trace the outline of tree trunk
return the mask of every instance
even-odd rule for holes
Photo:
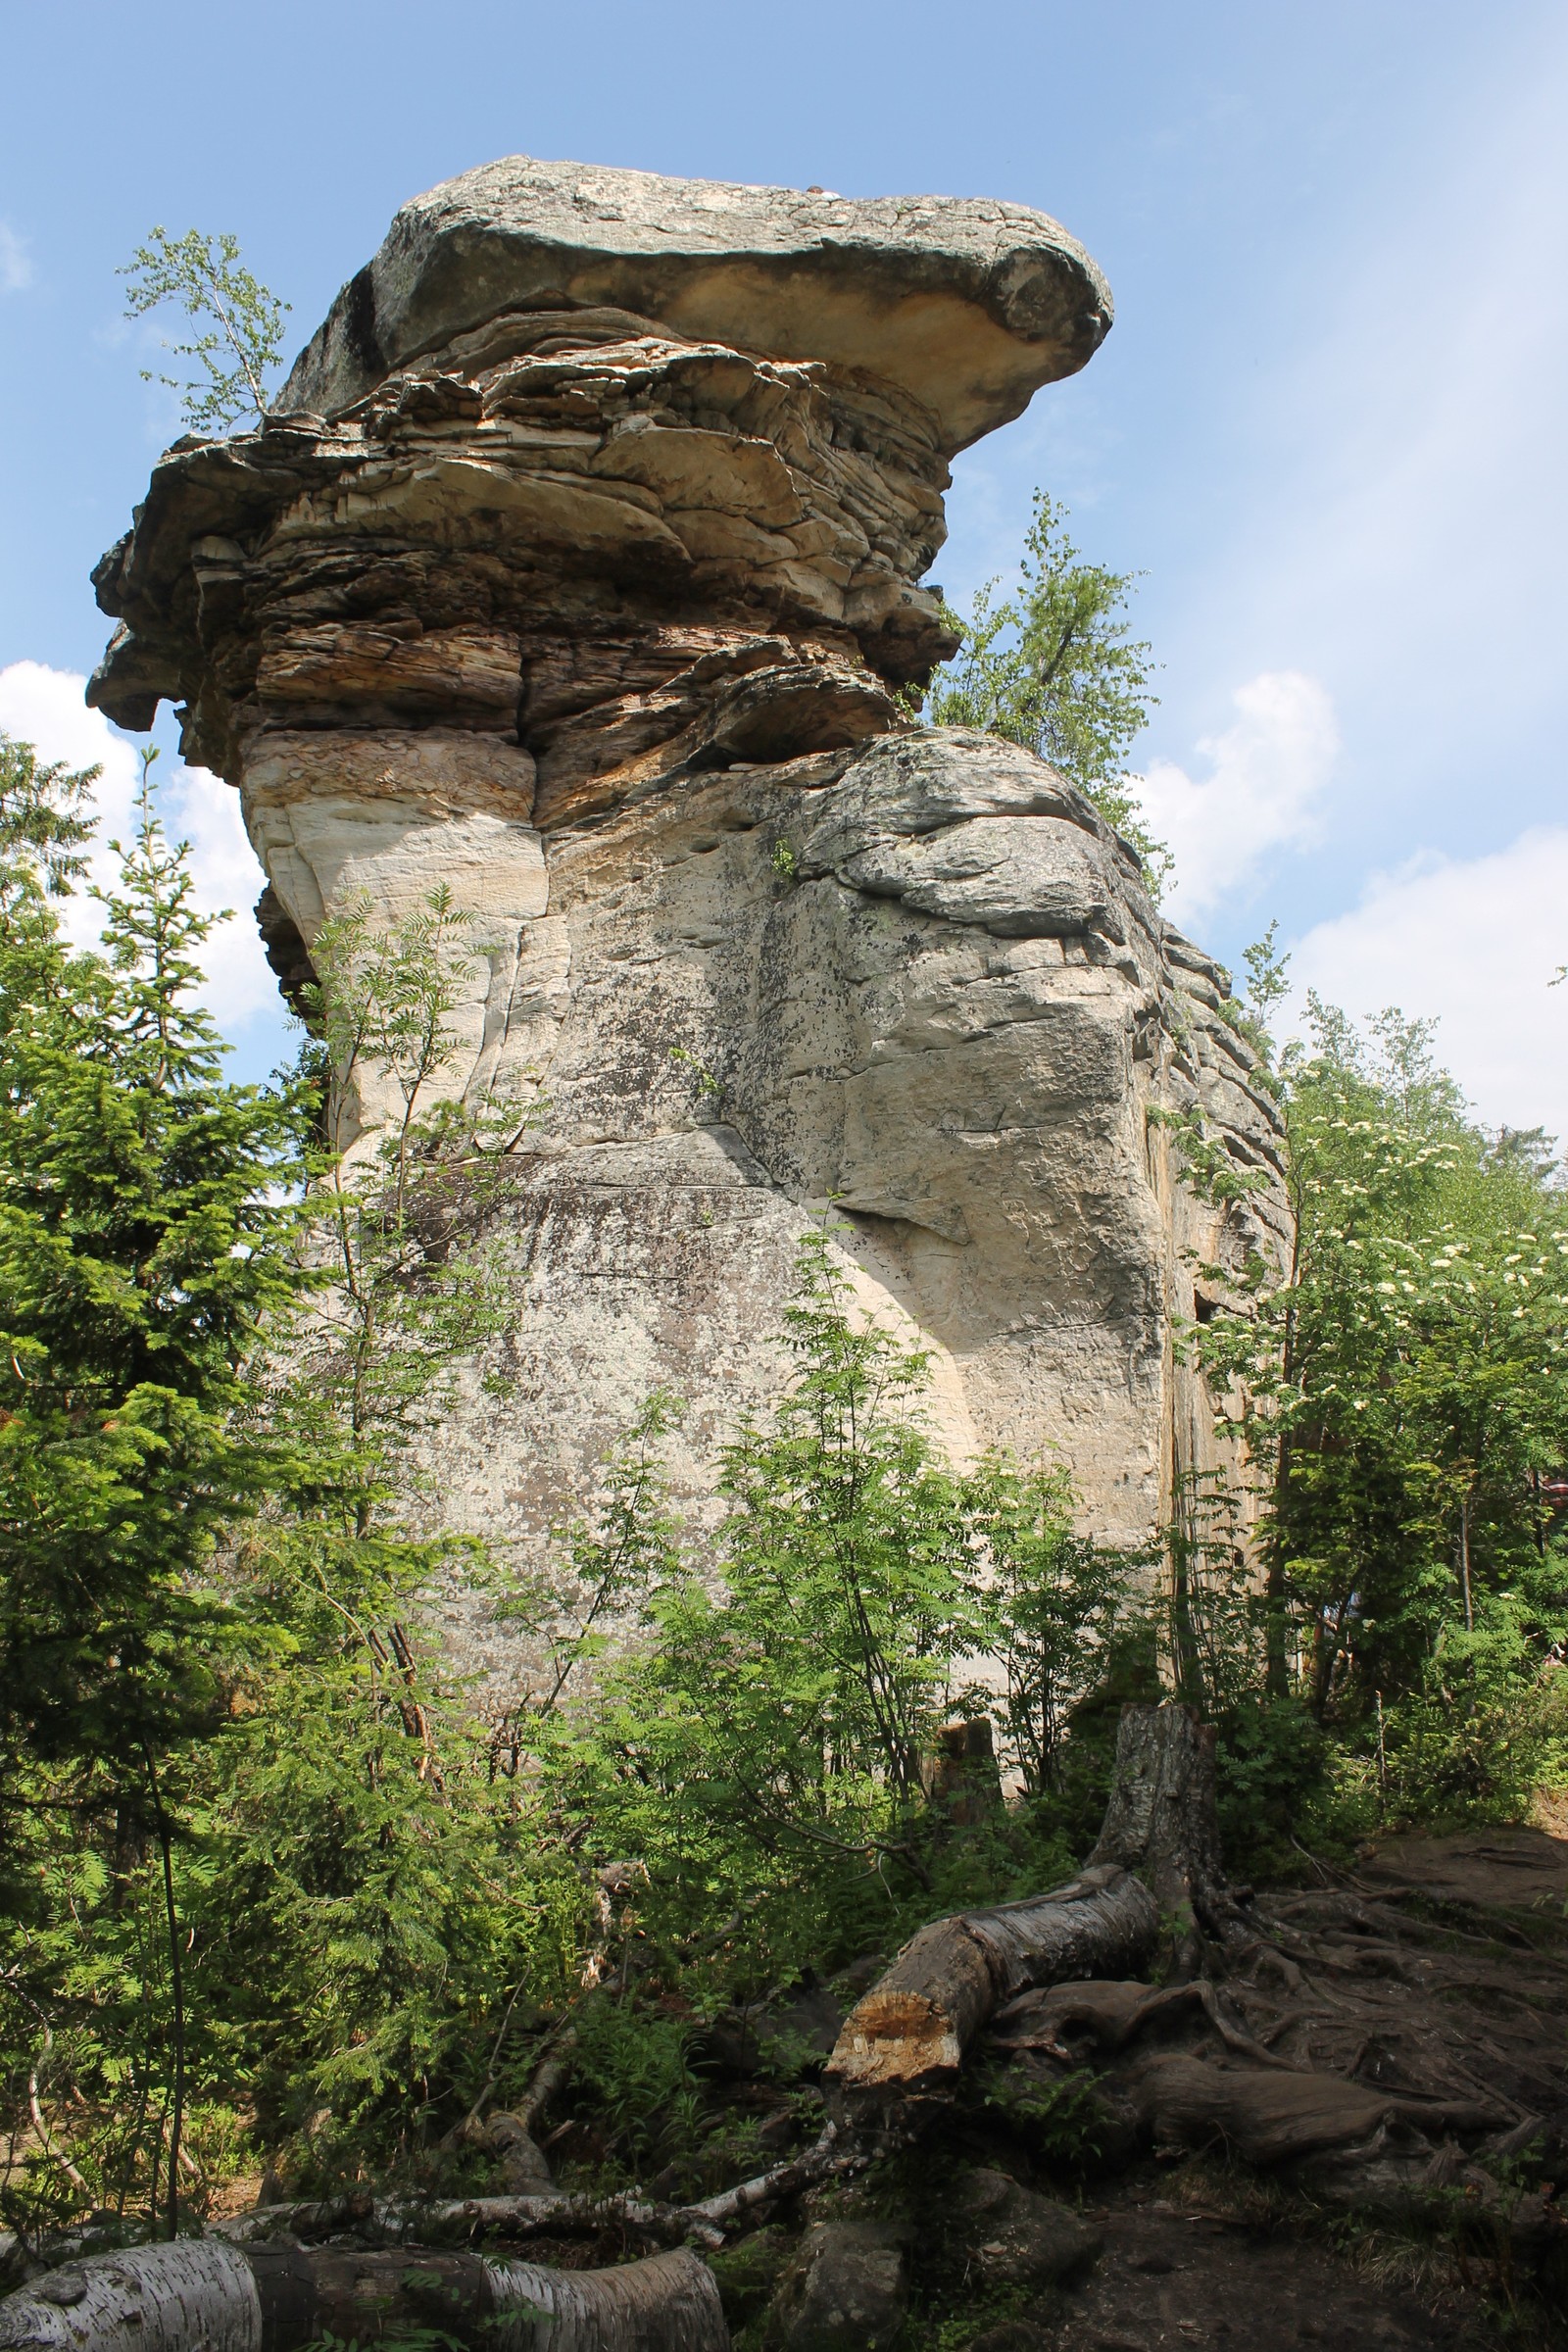
[[[993,1727],[988,1716],[955,1722],[942,1728],[922,1765],[921,1780],[929,1813],[938,1828],[959,1830],[983,1826],[1001,1817],[1004,1807],[1000,1771],[995,1751]]]
[[[1124,1869],[1093,1868],[1048,1894],[983,1911],[956,1915],[922,1929],[846,2020],[826,2072],[853,2101],[883,2102],[950,2088],[974,2038],[998,2005],[1025,1988],[1084,1977],[1128,1975],[1145,1963],[1157,1937],[1158,1911],[1148,1890]]]
[[[1076,1980],[1125,1978],[1141,1971],[1156,1943],[1160,1907],[1191,1910],[1211,1934],[1222,1935],[1236,1917],[1221,1866],[1214,1803],[1214,1737],[1185,1705],[1127,1705],[1120,1716],[1114,1785],[1097,1847],[1080,1877],[1046,1895],[934,1922],[919,1932],[847,2019],[826,2070],[855,2110],[951,2088],[967,2050],[996,2008],[1026,1988]]]
[[[1125,1705],[1118,1726],[1114,1783],[1090,1866],[1116,1866],[1135,1873],[1165,1910],[1190,1909],[1209,1933],[1221,1937],[1236,1916],[1222,1867],[1215,1802],[1215,1735],[1185,1705]]]
[[[729,2352],[730,2338],[714,2279],[700,2259],[688,2251],[673,2251],[640,2262],[595,2272],[561,2273],[518,2262],[490,2262],[494,2316],[484,2342],[496,2352]]]
[[[293,2352],[328,2337],[368,2345],[423,2329],[491,2352],[729,2352],[729,2336],[714,2281],[698,2256],[683,2250],[602,2271],[561,2273],[516,2260],[406,2247],[378,2252],[339,2246],[238,2248],[219,2239],[181,2241],[94,2256],[58,2270],[0,2302],[0,2349],[32,2352]]]
[[[220,2241],[185,2239],[97,2255],[54,2271],[0,2302],[0,2346],[13,2352],[263,2352],[265,2341],[258,2282],[244,2254]]]

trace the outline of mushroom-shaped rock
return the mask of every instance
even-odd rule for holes
[[[258,910],[270,959],[292,1003],[310,1005],[323,925],[361,912],[372,930],[422,918],[439,885],[451,917],[446,1056],[427,1094],[518,1106],[492,1236],[501,1266],[515,1250],[519,1320],[505,1342],[514,1406],[497,1415],[483,1381],[430,1438],[432,1482],[466,1527],[531,1548],[578,1505],[591,1465],[662,1383],[698,1402],[677,1449],[676,1494],[702,1492],[721,1423],[777,1392],[776,1334],[802,1233],[835,1200],[858,1297],[928,1356],[936,1432],[959,1455],[990,1443],[1069,1465],[1097,1534],[1145,1542],[1184,1479],[1214,1467],[1213,1413],[1173,1343],[1198,1264],[1238,1273],[1284,1243],[1279,1114],[1225,1008],[1226,977],[1159,916],[1135,857],[1084,797],[1029,749],[914,722],[907,694],[955,645],[928,569],[943,539],[949,455],[1092,355],[1110,314],[1095,266],[1054,222],[1015,205],[943,198],[853,200],[509,159],[408,205],[296,366],[277,412],[223,443],[188,435],[160,460],[132,527],[94,575],[116,630],[89,698],[124,726],[148,726],[161,698],[180,704],[185,756],[232,781],[269,885]],[[1182,1186],[1176,1124],[1199,1109],[1253,1186],[1217,1204]],[[403,1103],[392,1074],[362,1061],[334,1113],[337,1141],[362,1153]],[[477,1604],[452,1636],[471,1666],[516,1663]]]
[[[879,377],[914,396],[936,418],[939,445],[948,456],[1019,414],[1035,390],[1085,366],[1111,324],[1110,291],[1090,256],[1054,219],[1016,204],[935,195],[852,200],[829,192],[724,183],[513,156],[469,172],[404,205],[374,258],[343,290],[288,379],[282,405],[327,413],[349,406],[389,372],[508,312],[612,307],[657,317],[683,335],[783,360],[817,361]]]

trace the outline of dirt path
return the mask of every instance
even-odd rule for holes
[[[1520,2172],[1538,2209],[1532,2239],[1519,2247],[1520,2312],[1506,2311],[1507,2222],[1488,2233],[1452,2137],[1445,2143],[1455,2171],[1451,2228],[1440,2213],[1402,2223],[1297,2170],[1231,2167],[1222,2142],[1162,2166],[1145,2161],[1108,2182],[1086,2214],[1104,2237],[1104,2252],[1090,2278],[1052,2314],[1037,2314],[1038,2343],[1058,2352],[1148,2352],[1185,2346],[1347,2352],[1366,2346],[1438,2347],[1440,2352],[1568,2342],[1560,2250],[1541,2275],[1541,2247],[1568,2184],[1568,1838],[1517,1827],[1437,1838],[1390,1838],[1362,1856],[1350,1878],[1323,1872],[1319,1886],[1259,1904],[1280,1943],[1296,1951],[1313,1981],[1288,1988],[1258,1971],[1254,2028],[1264,2030],[1264,1990],[1280,2005],[1268,2041],[1275,2054],[1351,2084],[1491,2100],[1497,2124],[1540,2115],[1545,2128]],[[1498,2133],[1462,2133],[1475,2156]],[[1205,2162],[1217,2192],[1204,2199]]]
[[[1226,2352],[1365,2352],[1365,2347],[1430,2348],[1430,2352],[1475,2352],[1490,2339],[1438,2318],[1427,2305],[1407,2296],[1379,2290],[1330,2250],[1292,2235],[1272,2234],[1135,2192],[1085,2214],[1104,2237],[1104,2253],[1053,2339],[1057,2352],[1166,2352],[1166,2348],[1223,2346]]]

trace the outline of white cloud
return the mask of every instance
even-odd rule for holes
[[[1413,1017],[1439,1017],[1434,1051],[1461,1083],[1487,1124],[1522,1127],[1541,1125],[1568,1143],[1568,987],[1549,987],[1555,969],[1568,959],[1568,826],[1533,827],[1504,849],[1463,861],[1423,855],[1396,871],[1372,877],[1356,909],[1313,926],[1292,949],[1291,978],[1358,1016],[1395,1004]]]
[[[217,928],[207,944],[205,1002],[221,1027],[230,1031],[260,1017],[274,1020],[279,1010],[275,980],[269,969],[250,912],[266,879],[243,830],[237,794],[206,770],[176,766],[165,776],[159,763],[159,808],[170,834],[190,840],[196,904],[207,914],[232,908],[234,919]],[[0,670],[0,731],[33,745],[41,759],[78,769],[99,765],[103,772],[94,796],[99,822],[89,862],[90,880],[101,885],[114,881],[117,864],[108,842],[128,837],[140,765],[135,745],[82,701],[86,680],[79,674],[22,660]],[[80,897],[69,906],[67,929],[83,945],[98,936],[96,902]]]
[[[1214,681],[1286,660],[1324,677],[1334,695],[1348,750],[1333,791],[1348,857],[1390,862],[1410,839],[1470,838],[1477,770],[1497,776],[1495,839],[1554,816],[1545,753],[1562,735],[1562,639],[1568,623],[1568,452],[1558,416],[1568,355],[1568,270],[1563,270],[1568,150],[1559,129],[1568,94],[1568,19],[1536,7],[1503,13],[1472,74],[1431,79],[1393,110],[1388,137],[1325,205],[1305,207],[1306,238],[1282,237],[1241,310],[1248,342],[1225,342],[1178,479],[1224,467],[1232,526],[1203,538],[1155,630],[1175,694],[1208,695]]]
[[[26,241],[4,221],[0,220],[0,294],[25,290],[33,282],[34,270]]]
[[[1210,771],[1198,779],[1172,761],[1155,760],[1136,785],[1148,825],[1175,854],[1175,876],[1169,895],[1170,910],[1184,922],[1206,915],[1223,896],[1255,880],[1270,853],[1310,843],[1321,823],[1321,805],[1340,745],[1332,700],[1320,681],[1298,670],[1265,671],[1234,691],[1237,724],[1196,745]]]

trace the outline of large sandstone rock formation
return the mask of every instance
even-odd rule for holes
[[[516,1260],[518,1321],[503,1348],[507,1402],[475,1390],[439,1441],[454,1513],[507,1537],[538,1533],[656,1381],[694,1398],[693,1452],[777,1379],[776,1320],[802,1228],[835,1201],[863,1295],[925,1336],[936,1414],[954,1442],[1062,1455],[1096,1531],[1139,1539],[1165,1515],[1179,1475],[1216,1458],[1208,1402],[1172,1345],[1200,1261],[1230,1265],[1284,1234],[1277,1117],[1225,1008],[1225,976],[1158,916],[1132,853],[1045,762],[993,739],[914,726],[898,695],[950,650],[936,592],[919,584],[941,541],[948,458],[1093,356],[1110,313],[1095,265],[1054,221],[1011,205],[934,199],[859,202],[510,159],[406,206],[376,259],[346,287],[261,429],[222,443],[187,436],[160,462],[134,526],[94,575],[118,630],[89,697],[124,726],[148,726],[160,697],[181,702],[186,755],[234,782],[270,885],[258,911],[285,988],[299,982],[323,916],[367,898],[390,920],[444,881],[473,921],[454,1088],[544,1091],[497,1240]],[[1226,1215],[1183,1187],[1159,1111],[1195,1105],[1262,1188]]]

